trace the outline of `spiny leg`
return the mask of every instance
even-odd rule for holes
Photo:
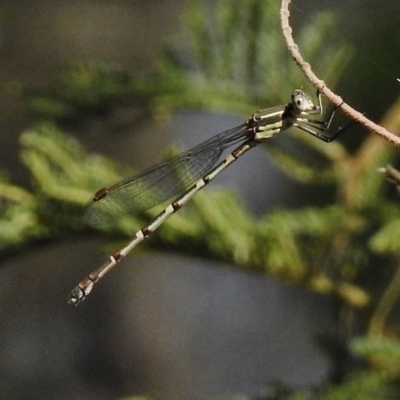
[[[305,118],[297,118],[296,122],[292,125],[302,130],[323,141],[328,143],[333,141],[337,139],[342,133],[352,127],[357,121],[352,120],[347,123],[344,127],[339,127],[337,131],[333,135],[329,135],[325,134],[329,129],[332,122],[337,109],[340,108],[343,103],[334,107],[331,112],[327,120],[317,120]],[[318,106],[317,108],[322,115],[322,105],[321,94],[319,90],[317,90]]]

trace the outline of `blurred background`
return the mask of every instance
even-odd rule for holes
[[[301,88],[313,95],[315,91],[297,69],[284,46],[279,27],[279,3],[267,0],[194,0],[82,1],[76,2],[34,1],[0,2],[1,101],[0,128],[0,251],[0,398],[5,399],[93,399],[152,398],[163,399],[396,399],[400,365],[396,310],[399,287],[398,192],[376,169],[396,162],[396,148],[357,125],[335,143],[325,144],[302,132],[283,135],[255,149],[232,166],[110,273],[79,308],[67,306],[68,292],[155,215],[152,211],[120,219],[114,225],[98,229],[88,226],[82,216],[84,205],[96,190],[163,160],[166,155],[188,148],[243,122],[253,111],[287,103],[293,89]],[[398,28],[399,3],[394,0],[378,5],[372,1],[309,1],[294,2],[291,11],[295,39],[316,73],[351,105],[397,134],[399,129],[400,34]],[[340,114],[332,130],[347,122]]]

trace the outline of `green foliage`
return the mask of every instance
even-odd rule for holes
[[[286,103],[289,95],[304,79],[301,73],[288,56],[282,37],[278,19],[279,3],[273,1],[243,0],[239,9],[235,0],[221,0],[208,6],[202,1],[192,0],[192,8],[185,14],[186,30],[184,36],[185,47],[178,50],[175,41],[164,52],[158,75],[149,77],[131,75],[113,65],[94,63],[87,65],[77,63],[65,72],[47,88],[29,88],[24,92],[28,97],[31,110],[42,117],[54,120],[67,120],[78,121],[94,115],[106,115],[120,105],[133,105],[147,107],[156,115],[180,109],[203,108],[248,114],[261,107]],[[331,48],[329,39],[337,18],[330,12],[315,16],[313,24],[307,24],[299,31],[299,44],[305,55],[315,62],[324,74],[325,81],[332,85],[336,82],[352,52],[349,46]]]
[[[392,338],[378,337],[357,337],[352,340],[351,345],[352,351],[363,358],[370,363],[371,366],[384,377],[388,378],[388,377],[400,379],[400,341]]]
[[[114,66],[75,64],[47,88],[24,90],[31,109],[42,122],[21,135],[21,157],[32,177],[31,191],[12,185],[6,177],[0,179],[0,250],[6,250],[21,244],[89,228],[82,218],[83,207],[96,190],[131,174],[130,169],[99,155],[88,154],[77,141],[61,132],[60,122],[75,122],[77,131],[85,123],[101,116],[104,120],[120,106],[140,106],[156,115],[187,108],[207,108],[247,114],[261,108],[286,102],[289,94],[305,80],[290,59],[281,38],[278,19],[278,1],[244,0],[239,8],[236,0],[221,0],[206,7],[205,2],[194,1],[186,17],[186,43],[183,48],[169,47],[162,56],[158,75],[150,77],[133,76]],[[320,394],[319,399],[326,400],[393,398],[392,381],[398,377],[398,339],[385,340],[387,321],[400,293],[399,264],[400,247],[399,240],[398,203],[386,199],[385,186],[377,168],[393,160],[394,152],[386,144],[369,137],[358,149],[351,152],[338,142],[327,145],[308,135],[296,135],[310,157],[297,153],[279,142],[269,144],[275,161],[294,179],[304,182],[330,186],[337,190],[333,203],[296,210],[277,210],[257,220],[246,212],[238,199],[229,191],[210,189],[197,195],[186,208],[169,220],[151,242],[153,246],[164,246],[229,262],[295,283],[306,285],[316,292],[337,295],[345,306],[372,310],[364,322],[369,327],[364,339],[353,340],[352,349],[374,366],[360,373],[346,377],[342,383]],[[349,47],[333,48],[329,40],[336,20],[333,14],[320,14],[298,31],[298,43],[304,55],[331,86],[338,80],[350,53]],[[155,212],[145,212],[139,215],[124,217],[100,228],[105,233],[128,237]],[[396,267],[397,273],[380,294],[366,277],[369,267],[378,259],[381,265],[379,275],[386,276]],[[290,393],[289,400],[313,398],[300,393]]]
[[[400,254],[400,246],[398,238],[400,234],[400,215],[399,209],[397,204],[393,204],[391,208],[390,205],[387,206],[385,211],[385,222],[377,232],[371,239],[370,243],[373,250],[380,253],[391,254],[397,256]],[[393,219],[395,215],[398,219]]]
[[[25,88],[24,93],[29,99],[29,105],[32,112],[44,118],[53,120],[66,121],[79,121],[95,115],[108,114],[115,108],[131,101],[132,101],[130,86],[131,81],[129,75],[118,67],[113,65],[97,63],[88,64],[76,63],[74,66],[61,73],[59,78],[48,87],[44,88]]]
[[[130,168],[124,168],[107,158],[97,154],[89,155],[83,150],[79,142],[61,132],[54,124],[44,123],[33,129],[25,132],[21,135],[20,142],[22,147],[21,157],[26,166],[31,171],[35,193],[35,210],[38,220],[52,230],[53,234],[65,229],[83,229],[84,223],[82,210],[94,192],[108,183],[119,180],[123,177],[133,173]],[[103,226],[102,228],[109,232],[117,232],[125,234],[132,234],[141,221],[140,216],[132,217],[115,219],[113,226]]]
[[[0,177],[0,184],[0,250],[8,247],[17,245],[31,239],[45,234],[45,230],[40,229],[38,225],[38,220],[35,210],[37,205],[35,197],[25,190],[9,183],[4,177]]]
[[[196,0],[192,0],[192,9],[186,14],[185,51],[189,66],[185,70],[186,76],[182,77],[182,67],[172,50],[166,51],[161,68],[162,78],[169,82],[179,76],[179,91],[165,92],[156,97],[157,108],[163,110],[174,110],[182,108],[211,108],[217,110],[244,113],[253,112],[261,106],[265,107],[285,103],[289,95],[304,79],[301,73],[288,56],[280,30],[279,20],[275,17],[279,14],[279,2],[254,0],[244,0],[239,8],[236,0],[225,0],[210,4]],[[351,48],[343,46],[339,49],[330,48],[328,39],[337,19],[330,12],[315,16],[314,24],[302,27],[299,34],[299,44],[305,55],[318,64],[318,69],[324,72],[325,80],[331,84],[335,83],[351,54]]]
[[[335,385],[319,396],[319,400],[375,400],[377,399],[394,400],[398,398],[398,389],[394,386],[390,385],[383,374],[372,372],[365,372],[352,375],[341,384],[339,385]]]
[[[84,200],[88,198],[88,191],[100,182],[93,182],[93,174],[99,163],[100,158],[88,159],[88,162],[83,165],[76,161],[83,160],[86,156],[82,151],[78,143],[62,134],[54,125],[48,124],[43,124],[36,129],[28,131],[22,134],[20,140],[22,147],[21,156],[24,163],[30,170],[38,188],[46,197],[53,198],[57,201],[72,202],[82,204]],[[116,174],[110,175],[115,178]]]

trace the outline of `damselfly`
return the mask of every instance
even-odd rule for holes
[[[326,134],[333,118],[336,108],[333,109],[327,121],[313,119],[308,117],[322,114],[322,108],[321,93],[317,92],[318,104],[314,104],[310,97],[300,90],[295,90],[292,94],[290,103],[256,112],[243,124],[219,134],[203,143],[144,172],[107,188],[103,188],[96,192],[88,206],[87,215],[89,219],[95,220],[106,217],[113,219],[117,215],[129,211],[136,211],[148,209],[161,203],[175,196],[176,200],[170,204],[148,225],[137,231],[134,238],[123,247],[110,256],[110,259],[78,284],[72,291],[69,298],[69,303],[78,304],[86,298],[96,283],[134,248],[191,199],[194,194],[200,190],[222,171],[249,150],[264,140],[275,136],[291,127],[296,127],[325,142],[331,142],[353,123],[352,121],[332,135]],[[242,143],[230,153],[223,161],[213,168],[224,150],[237,143]]]

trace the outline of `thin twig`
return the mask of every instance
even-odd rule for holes
[[[357,111],[344,102],[342,98],[334,93],[326,86],[325,82],[317,77],[313,71],[310,64],[304,60],[292,36],[292,29],[289,23],[290,12],[289,11],[289,6],[292,0],[282,0],[280,13],[281,17],[281,25],[284,37],[286,41],[289,51],[296,62],[308,78],[318,90],[322,93],[334,104],[350,117],[364,126],[369,130],[377,134],[400,148],[400,138],[382,127],[376,124],[367,118],[361,113]]]

